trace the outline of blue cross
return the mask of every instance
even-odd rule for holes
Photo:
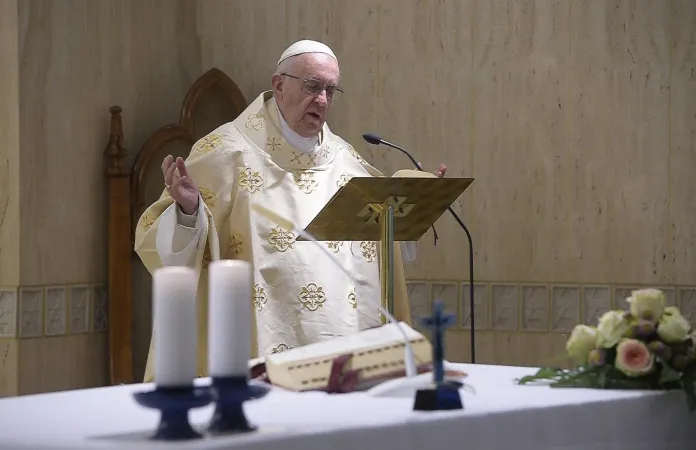
[[[446,314],[444,310],[444,303],[440,300],[433,301],[433,316],[421,318],[420,322],[422,326],[431,330],[433,353],[433,371],[434,381],[436,385],[444,382],[444,367],[443,363],[444,355],[444,330],[454,325],[456,316],[452,314]]]

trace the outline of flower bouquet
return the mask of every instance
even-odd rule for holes
[[[684,390],[690,412],[696,410],[696,335],[691,335],[691,326],[675,306],[666,306],[664,293],[656,289],[635,290],[627,300],[628,306],[626,310],[614,310],[606,312],[599,320],[597,327],[578,325],[574,328],[566,345],[567,354],[578,366],[572,369],[542,368],[535,374],[521,378],[517,383],[524,384],[542,380],[551,381],[549,386],[604,389]]]

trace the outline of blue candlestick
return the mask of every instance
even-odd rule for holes
[[[249,400],[261,398],[267,394],[270,389],[264,386],[249,383],[246,376],[231,376],[229,377],[213,377],[211,386],[215,401],[216,407],[208,429],[212,433],[216,434],[229,433],[242,433],[255,431],[256,427],[250,424],[247,419],[243,410],[243,403]]]
[[[202,438],[201,434],[195,431],[191,426],[188,415],[189,410],[207,405],[213,400],[209,388],[198,388],[189,386],[178,388],[167,388],[159,387],[152,391],[135,393],[134,397],[137,403],[145,407],[159,410],[161,414],[158,427],[152,438],[156,440],[175,441]]]
[[[447,383],[444,378],[444,358],[445,354],[444,347],[444,330],[454,325],[456,318],[453,314],[445,314],[443,301],[435,300],[433,304],[433,316],[420,318],[421,325],[431,331],[431,338],[433,349],[433,389],[424,389],[417,391],[413,410],[444,410],[463,409],[461,398],[459,393],[460,383]]]

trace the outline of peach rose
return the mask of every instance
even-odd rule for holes
[[[640,341],[633,339],[623,339],[618,344],[615,364],[616,368],[628,376],[635,377],[649,373],[654,368],[654,355],[645,344]]]

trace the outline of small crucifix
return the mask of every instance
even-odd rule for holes
[[[444,330],[455,324],[456,315],[444,313],[444,303],[440,300],[433,301],[433,315],[429,317],[420,318],[421,325],[431,331],[433,351],[433,376],[435,385],[441,385],[444,381]]]

